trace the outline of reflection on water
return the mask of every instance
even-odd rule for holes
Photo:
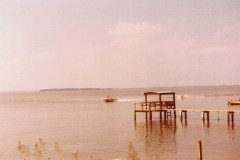
[[[234,121],[228,121],[228,128],[234,130]]]
[[[231,122],[212,120],[212,124],[210,126],[210,121],[204,120],[199,119],[199,122],[195,122],[191,120],[171,119],[164,120],[144,121],[140,122],[134,121],[135,133],[137,140],[139,144],[143,144],[143,148],[139,150],[141,157],[144,157],[144,159],[154,160],[161,159],[181,159],[179,160],[190,158],[188,159],[193,159],[197,158],[197,155],[196,148],[197,150],[196,141],[201,140],[203,144],[203,151],[204,159],[219,159],[219,153],[224,153],[223,157],[226,157],[223,159],[230,159],[235,158],[240,156],[240,152],[236,154],[236,150],[240,148],[239,142],[240,142],[239,132],[236,132],[234,123]],[[236,129],[239,131],[239,124]],[[234,152],[234,155],[231,153]]]
[[[187,127],[187,119],[183,119],[185,120],[181,119],[180,123],[181,121],[181,127]]]
[[[176,134],[177,127],[176,120],[168,119],[167,120],[155,121],[149,121],[138,123],[135,120],[135,131],[137,139],[143,143],[144,144],[144,148],[143,152],[145,152],[146,157],[152,159],[156,159],[161,158],[163,152],[168,152],[172,154],[176,155],[177,151]]]
[[[209,128],[210,126],[210,120],[202,120],[202,126],[205,126]]]

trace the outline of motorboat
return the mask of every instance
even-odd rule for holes
[[[240,100],[229,100],[228,103],[228,105],[240,105]]]
[[[114,102],[118,99],[114,98],[113,98],[109,96],[105,97],[107,98],[102,98],[102,100],[104,100],[106,102]]]

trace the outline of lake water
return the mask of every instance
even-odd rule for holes
[[[0,124],[1,128],[0,137],[0,159],[4,160],[9,159],[20,159],[25,157],[27,159],[36,159],[34,153],[35,144],[41,138],[45,143],[45,149],[44,156],[53,159],[71,159],[71,153],[78,152],[81,160],[97,160],[128,159],[129,149],[130,142],[132,143],[139,158],[143,160],[174,160],[197,159],[197,141],[201,139],[203,147],[203,158],[212,160],[227,159],[240,159],[240,113],[235,113],[235,117],[234,124],[228,123],[226,112],[221,113],[214,112],[210,113],[210,123],[202,122],[200,112],[189,112],[187,121],[181,121],[178,114],[176,120],[172,119],[159,121],[159,114],[153,114],[153,121],[146,121],[144,114],[137,114],[137,120],[134,122],[134,103],[144,100],[143,92],[148,91],[159,91],[168,90],[175,91],[177,95],[176,100],[177,108],[202,109],[229,109],[240,110],[240,106],[228,106],[226,102],[230,99],[240,99],[240,87],[222,87],[184,87],[162,88],[123,89],[101,90],[66,91],[30,92],[22,92],[0,93]],[[17,145],[19,141],[23,144],[28,147],[28,153],[20,153],[17,149]],[[105,103],[100,99],[108,95],[119,99],[113,103]],[[179,98],[184,94],[187,98],[183,100]]]

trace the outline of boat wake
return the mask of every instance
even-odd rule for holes
[[[142,99],[118,99],[119,102],[142,102],[144,100]]]

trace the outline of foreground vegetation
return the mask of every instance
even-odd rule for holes
[[[78,152],[72,152],[70,155],[65,153],[61,148],[60,146],[56,141],[53,145],[54,150],[52,154],[45,142],[40,138],[39,139],[32,148],[26,145],[19,141],[17,145],[17,150],[19,155],[18,155],[20,160],[80,160],[80,153]],[[128,146],[128,160],[140,160],[133,144],[130,142]],[[93,156],[91,155],[90,159],[93,160],[94,160]],[[103,160],[100,158],[96,158],[96,160]]]

